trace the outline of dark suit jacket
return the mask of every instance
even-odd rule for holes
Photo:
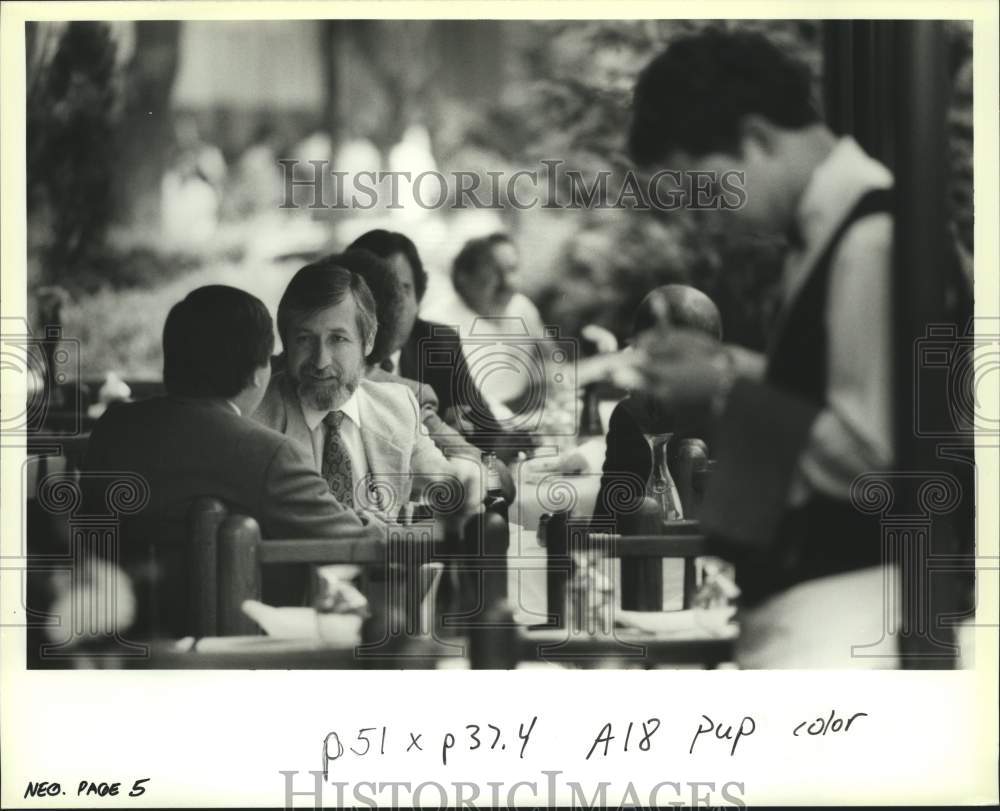
[[[143,588],[160,595],[148,605],[145,620],[156,627],[143,630],[185,633],[183,592],[190,576],[185,559],[186,517],[192,502],[200,496],[213,496],[225,502],[232,511],[252,516],[259,523],[264,538],[329,537],[363,527],[356,514],[338,503],[295,441],[236,413],[226,401],[164,397],[112,406],[98,422],[89,441],[84,467],[87,472],[126,471],[142,477],[148,485],[149,500],[137,514],[124,517],[121,527],[121,559],[136,580],[141,603],[144,599]],[[265,601],[293,602],[304,580],[302,570],[289,580],[290,571],[269,571],[264,594]],[[89,476],[84,478],[86,503],[96,512],[106,512],[105,492],[109,477]]]
[[[400,376],[429,385],[437,395],[440,415],[449,423],[456,424],[452,414],[456,411],[464,412],[475,427],[473,443],[486,450],[494,449],[494,439],[505,430],[494,417],[469,371],[458,334],[453,328],[417,318],[409,339],[401,350],[398,372]]]

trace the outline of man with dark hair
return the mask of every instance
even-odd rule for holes
[[[757,116],[784,130],[799,131],[822,124],[812,96],[812,75],[807,65],[795,60],[757,33],[709,31],[679,39],[642,71],[634,91],[633,116],[627,145],[632,158],[639,166],[652,166],[668,156],[690,155],[733,154],[743,139],[749,116]]]
[[[165,397],[111,406],[96,425],[90,438],[84,468],[90,473],[130,471],[146,479],[150,501],[140,513],[122,524],[122,560],[135,582],[142,606],[139,628],[149,633],[187,634],[185,591],[192,576],[185,554],[188,510],[199,496],[220,498],[232,511],[254,517],[266,538],[335,537],[346,532],[362,532],[369,521],[338,503],[295,442],[247,418],[261,400],[271,376],[269,363],[274,341],[272,320],[264,305],[252,295],[232,287],[216,285],[196,289],[170,310],[163,333]],[[283,572],[264,581],[264,599],[273,602],[297,601],[305,594],[295,591],[305,582]],[[103,504],[99,477],[84,477],[90,503]]]
[[[258,299],[237,289],[219,285],[200,288],[172,307],[165,322],[163,334],[163,381],[168,394],[177,397],[204,397],[228,399],[243,396],[256,390],[251,386],[253,376],[262,365],[262,359],[270,356],[274,345],[273,322],[266,308]],[[243,340],[235,340],[233,336],[241,336]]]
[[[481,316],[500,317],[509,315],[508,310],[517,292],[518,255],[516,248],[508,235],[503,233],[495,233],[476,239],[469,240],[454,259],[452,269],[452,281],[456,291],[471,309]]]
[[[400,344],[380,362],[387,371],[430,386],[437,398],[437,409],[445,422],[466,434],[481,449],[503,451],[503,429],[493,415],[468,369],[457,332],[450,327],[417,317],[411,320],[407,317],[411,311],[416,314],[426,292],[427,275],[415,245],[405,234],[378,229],[367,232],[352,243],[348,250],[363,249],[371,252],[387,262],[399,283],[405,305],[400,316]],[[451,363],[432,362],[436,358],[451,358]]]
[[[848,137],[837,138],[816,114],[808,69],[761,35],[710,31],[677,40],[641,72],[635,91],[633,121],[628,141],[633,158],[644,167],[744,173],[745,207],[723,213],[734,228],[787,235],[789,246],[782,284],[782,305],[762,375],[749,374],[725,352],[678,330],[655,331],[642,352],[648,392],[669,405],[703,408],[717,419],[714,446],[718,463],[700,517],[724,556],[735,562],[744,600],[740,662],[749,667],[873,665],[877,660],[852,658],[851,647],[882,638],[883,573],[879,529],[871,517],[851,507],[850,487],[857,474],[886,469],[892,460],[890,324],[891,174]]]
[[[406,260],[413,292],[418,303],[423,299],[427,286],[428,278],[415,244],[404,234],[383,229],[373,229],[363,234],[348,246],[348,250],[357,249],[367,250],[379,257],[388,261],[395,267],[397,263],[396,257],[399,256]]]
[[[461,486],[452,507],[458,512],[476,508],[482,500],[482,472],[478,461],[464,458],[446,459],[422,428],[420,406],[408,387],[400,383],[365,380],[366,359],[372,357],[378,331],[375,299],[362,277],[341,266],[335,257],[327,257],[298,270],[286,289],[278,306],[278,329],[284,348],[284,368],[273,375],[265,395],[254,415],[256,420],[295,439],[309,455],[334,494],[346,504],[360,506],[393,516],[430,482],[445,480]]]

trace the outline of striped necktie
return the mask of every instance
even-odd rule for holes
[[[340,427],[345,416],[342,411],[334,411],[326,415],[323,420],[327,428],[324,446],[321,473],[334,497],[344,506],[350,508],[354,506],[352,466],[351,458],[340,432]]]

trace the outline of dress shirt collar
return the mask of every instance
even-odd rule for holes
[[[798,237],[798,245],[791,244],[783,287],[787,301],[804,280],[804,276],[840,223],[863,194],[873,188],[887,188],[892,186],[893,177],[886,167],[866,154],[853,137],[845,136],[838,140],[827,156],[814,170],[800,198],[790,232]]]
[[[303,415],[310,432],[314,431],[330,411],[339,410],[360,429],[360,418],[357,391],[355,391],[345,403],[338,409],[333,409],[329,411],[321,411],[314,409],[302,402],[301,404]]]
[[[796,225],[806,245],[813,244],[831,220],[838,222],[865,190],[875,187],[889,187],[892,183],[892,176],[884,166],[867,155],[852,137],[846,136],[839,139],[824,161],[815,169],[800,199],[796,214]]]

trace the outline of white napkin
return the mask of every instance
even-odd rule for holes
[[[731,606],[718,608],[655,612],[616,610],[615,615],[616,624],[625,628],[631,628],[647,633],[663,636],[683,638],[726,637],[736,636],[739,627],[733,622],[736,609]]]
[[[286,640],[301,640],[310,639],[343,646],[355,644],[360,640],[362,618],[356,614],[346,614],[318,613],[315,609],[308,607],[273,607],[255,600],[245,600],[241,607],[244,613],[256,622],[269,637]]]

